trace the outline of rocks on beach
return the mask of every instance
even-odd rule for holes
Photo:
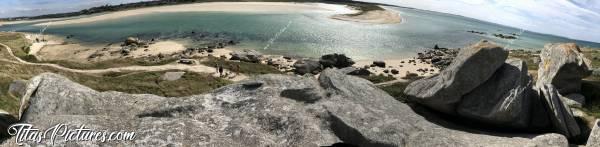
[[[347,57],[343,54],[329,54],[321,56],[321,57],[319,61],[321,65],[323,65],[324,68],[332,67],[341,68],[349,67],[356,63],[355,62],[351,60],[353,59]]]
[[[242,51],[233,51],[235,52],[231,53],[231,57],[230,60],[237,60],[245,62],[259,63],[262,60],[263,56],[262,54],[254,50],[244,50]]]
[[[459,49],[455,49],[441,48],[437,45],[435,45],[433,49],[426,50],[422,52],[417,54],[418,55],[417,59],[421,60],[421,62],[428,62],[432,64],[435,67],[439,69],[443,69],[450,65],[452,61],[457,55],[459,51]]]
[[[300,75],[309,74],[307,73],[313,74],[317,74],[323,69],[322,66],[319,61],[310,59],[302,59],[304,60],[299,60],[293,64],[294,70],[295,73]]]

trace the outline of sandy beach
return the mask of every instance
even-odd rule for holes
[[[417,74],[420,76],[431,76],[439,73],[439,69],[436,68],[429,64],[421,62],[420,63],[418,59],[408,58],[405,59],[397,59],[383,60],[386,64],[386,68],[376,67],[369,67],[368,70],[372,73],[376,75],[382,74],[388,76],[386,75],[390,75],[397,79],[400,79],[404,77],[409,73]],[[373,60],[361,60],[356,62],[355,67],[361,67],[370,66],[373,62]],[[394,74],[390,71],[393,69],[398,70],[398,74]],[[415,62],[410,62],[410,60],[415,60]],[[388,72],[384,72],[386,69]]]
[[[339,20],[356,22],[363,23],[387,24],[397,23],[401,23],[402,19],[400,15],[396,12],[392,10],[374,10],[376,11],[371,11],[367,12],[364,14],[354,16],[354,15],[342,14],[338,14],[331,16],[333,17],[330,18]]]
[[[251,12],[267,12],[271,13],[282,12],[322,12],[336,14],[347,14],[358,12],[343,5],[339,5],[318,3],[299,3],[277,2],[209,2],[207,3],[185,4],[178,5],[164,6],[144,8],[122,11],[108,13],[87,17],[65,20],[61,20],[44,23],[35,24],[39,26],[48,25],[62,25],[69,24],[86,23],[132,16],[144,14],[154,13],[177,12]]]

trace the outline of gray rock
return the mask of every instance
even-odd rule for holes
[[[365,68],[348,67],[340,69],[340,72],[350,75],[361,76],[367,76],[371,74],[371,72]]]
[[[186,73],[184,72],[165,72],[160,78],[161,80],[170,81],[174,81],[179,79]]]
[[[305,59],[301,60],[295,61],[297,62],[293,64],[294,70],[295,73],[300,75],[309,74],[307,73],[315,74],[319,73],[322,69],[322,67],[319,61],[314,60],[310,59]]]
[[[600,68],[597,68],[593,70],[592,75],[593,76],[600,77]]]
[[[249,62],[256,63],[260,62],[263,57],[264,56],[260,53],[254,50],[244,50],[242,51],[235,51],[231,53],[232,58],[231,56],[230,60],[237,60],[245,62]]]
[[[568,147],[570,146],[568,141],[566,137],[562,135],[558,134],[550,133],[552,134],[541,135],[534,138],[533,139],[539,147]]]
[[[442,112],[450,114],[455,114],[455,107],[461,99],[463,95],[467,94],[487,80],[493,75],[498,68],[504,64],[504,62],[508,56],[508,51],[494,44],[484,40],[480,42],[461,50],[457,56],[448,67],[437,75],[412,82],[405,90],[404,93],[408,95],[408,99],[425,105]]]
[[[541,87],[536,87],[540,89],[539,90],[540,95],[544,98],[542,102],[550,116],[550,121],[555,130],[564,135],[568,138],[577,136],[581,133],[578,125],[574,118],[570,108],[565,104],[562,101],[560,97],[562,97],[557,89],[551,84],[541,85]]]
[[[562,95],[561,99],[565,104],[572,107],[581,108],[585,105],[585,96],[582,95],[577,93],[574,93],[563,96]]]
[[[321,57],[319,61],[323,67],[327,68],[330,67],[343,68],[352,66],[352,65],[356,63],[350,58],[349,58],[343,54],[327,54],[329,55],[324,55]]]
[[[531,105],[530,94],[532,91],[532,81],[528,74],[527,66],[525,62],[520,60],[509,60],[504,65],[500,67],[492,77],[469,93],[463,96],[463,97],[456,109],[458,114],[465,117],[499,126],[509,126],[519,128],[524,128],[528,127],[529,123]]]
[[[591,67],[590,60],[586,59],[578,46],[573,43],[569,43],[565,44],[549,44],[545,46],[540,55],[542,61],[539,66],[537,80],[536,84],[539,86],[549,84],[554,85],[560,94],[564,94],[577,93],[581,91],[581,79],[590,75],[591,73],[590,69]]]
[[[132,37],[128,37],[127,39],[126,37],[125,43],[124,41],[125,45],[136,45],[140,43],[140,40],[138,38]]]
[[[24,93],[23,93],[25,90],[27,85],[27,81],[25,80],[14,80],[9,86],[8,93],[16,97],[20,97],[24,95]]]
[[[386,66],[386,65],[385,61],[373,61],[372,65],[378,67],[385,68]]]
[[[22,114],[22,123],[30,123],[39,128],[47,128],[58,123],[69,123],[73,125],[84,124],[89,128],[100,130],[116,131],[120,130],[137,132],[134,141],[110,142],[103,143],[94,141],[76,142],[66,142],[61,138],[56,139],[55,146],[214,146],[325,146],[340,142],[362,146],[525,146],[537,146],[544,145],[535,135],[515,134],[500,134],[478,131],[464,131],[445,128],[417,114],[407,105],[398,101],[366,80],[356,77],[346,75],[336,70],[326,69],[317,80],[311,77],[276,75],[261,75],[252,80],[226,86],[206,94],[175,98],[168,98],[151,95],[139,95],[116,92],[98,92],[70,81],[66,78],[53,74],[43,74],[32,78],[26,93],[29,97],[22,102],[29,104]],[[310,103],[281,96],[283,92],[297,89],[312,89],[327,93],[320,98]],[[6,142],[1,146],[16,146],[13,138]],[[245,86],[249,83],[264,83],[259,86]],[[566,142],[565,138],[555,138],[557,142]],[[31,142],[25,142],[30,145],[39,144]],[[316,97],[310,94],[305,96],[311,98]],[[48,141],[41,144],[48,145]]]
[[[592,130],[586,144],[587,147],[596,147],[600,146],[600,119],[596,119],[596,121],[594,122]]]

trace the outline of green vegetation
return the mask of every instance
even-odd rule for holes
[[[518,50],[511,50],[510,55],[509,53],[509,58],[514,58],[519,59],[524,61],[527,65],[528,70],[537,70],[539,66],[538,65],[540,64],[533,61],[539,56],[535,54],[530,51]]]
[[[382,74],[380,74],[378,75],[361,76],[358,76],[365,79],[366,79],[370,81],[375,84],[380,83],[396,80],[396,78],[394,78],[394,77],[390,75],[386,76]]]
[[[600,49],[596,48],[597,49],[587,48],[583,48],[582,51],[586,57],[586,58],[590,59],[592,66],[592,67],[596,68],[600,67]]]
[[[174,58],[170,58],[158,60],[151,59],[156,57],[143,57],[141,58],[132,58],[114,59],[88,63],[84,63],[69,61],[60,60],[54,61],[48,61],[43,63],[50,63],[60,65],[64,67],[75,69],[102,69],[119,67],[134,66],[149,66],[162,65],[175,62],[178,60]]]
[[[214,57],[208,57],[203,59],[206,60],[201,62],[201,63],[205,65],[213,67],[217,67],[219,65],[223,67],[225,69],[229,70],[233,72],[237,72],[251,75],[268,74],[281,74],[282,72],[275,68],[275,67],[258,63],[241,62],[229,61],[222,59]]]
[[[82,76],[72,77],[71,79],[81,84],[89,87],[98,91],[117,91],[135,94],[151,94],[169,97],[178,97],[204,93],[229,84],[233,82],[223,79],[214,77],[208,74],[203,74],[188,72],[183,75],[180,79],[173,81],[166,81],[159,79],[166,71],[162,71],[160,72],[146,72],[126,74],[122,75],[108,74],[98,77],[92,77]]]
[[[399,82],[388,85],[379,86],[379,87],[397,100],[402,102],[406,102],[407,95],[404,94],[404,91],[406,88],[412,81],[408,82]]]
[[[34,57],[36,56],[30,55],[28,54],[29,50],[29,46],[31,46],[31,43],[25,38],[24,34],[20,33],[8,33],[4,32],[6,33],[0,33],[0,43],[6,45],[12,49],[14,55],[24,60],[34,62],[38,60]]]
[[[79,73],[75,73],[58,70],[47,66],[43,66],[20,64],[16,64],[8,62],[0,61],[0,94],[0,108],[13,114],[17,114],[19,107],[19,98],[7,93],[10,84],[15,80],[26,80],[41,73],[48,72],[56,73],[64,76],[76,82],[89,87],[98,91],[116,91],[137,94],[152,94],[169,97],[175,97],[186,96],[204,93],[213,89],[232,83],[233,82],[223,79],[214,77],[208,74],[191,73],[189,72],[183,75],[181,79],[173,81],[163,81],[159,79],[165,71],[157,72],[121,73],[106,73],[102,75],[91,75]]]
[[[142,94],[152,94],[169,97],[175,97],[186,96],[204,93],[213,89],[232,83],[231,81],[214,77],[208,74],[192,73],[185,73],[182,78],[174,81],[163,81],[159,79],[165,71],[155,72],[139,72],[133,73],[111,72],[99,75],[91,74],[75,73],[61,70],[48,66],[13,63],[7,49],[0,47],[0,86],[0,109],[4,110],[14,115],[18,114],[20,99],[16,96],[8,93],[9,86],[15,80],[26,80],[45,72],[50,72],[62,75],[74,81],[98,91],[118,91],[127,93]],[[175,61],[173,60],[164,60],[161,62],[152,62],[148,63],[137,60],[122,59],[118,60],[104,61],[98,64],[81,64],[71,63],[72,65],[62,63],[68,67],[77,67],[80,69],[87,69],[104,68],[131,65],[141,65],[162,64]],[[9,47],[18,49],[30,45],[20,33],[0,33],[0,43],[5,44]],[[14,54],[26,55],[26,50],[16,50]]]
[[[0,109],[2,109],[12,114],[17,114],[19,110],[19,102],[20,104],[19,98],[16,97],[10,94],[6,93],[8,90],[9,86],[12,82],[12,79],[10,78],[4,77],[0,77],[0,89],[3,91],[0,91]]]
[[[355,16],[362,15],[370,11],[382,10],[386,10],[381,7],[380,6],[368,3],[343,3],[341,4],[345,4],[359,11],[358,13],[350,14],[346,14],[350,16]]]
[[[586,98],[586,104],[585,104],[583,109],[587,114],[597,118],[600,118],[600,80],[592,81],[588,80],[584,80],[584,81],[582,85],[582,93]]]

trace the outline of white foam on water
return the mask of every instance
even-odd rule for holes
[[[266,46],[262,49],[264,50],[267,50],[275,41],[280,35],[286,31],[288,27],[292,24],[292,20],[290,20],[285,27],[283,27],[280,31],[276,33],[274,37],[270,39]]]

